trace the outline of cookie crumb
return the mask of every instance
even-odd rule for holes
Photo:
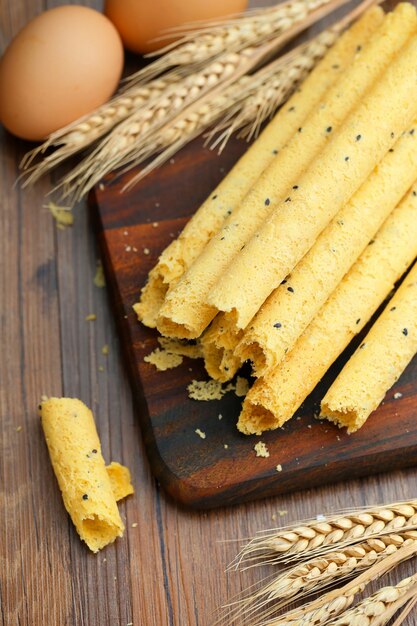
[[[22,425],[21,427],[20,425],[16,427],[16,432],[21,432],[22,430]]]
[[[402,398],[403,396],[404,395],[400,392],[396,392],[393,397],[395,398],[393,399],[397,399],[395,400]]]
[[[175,354],[170,353],[165,350],[158,348],[157,347],[154,351],[144,357],[144,361],[151,364],[155,366],[158,371],[165,371],[176,367],[180,365],[183,361],[182,356]]]
[[[205,381],[201,381],[193,380],[187,387],[189,397],[192,399],[202,401],[218,400],[221,399],[225,392],[222,387],[222,384],[218,381],[213,380]]]
[[[89,314],[85,317],[85,321],[95,321],[97,318],[96,314],[92,313],[90,314]]]
[[[101,351],[104,356],[108,356],[109,352],[109,348],[108,344],[106,344],[102,347]]]
[[[150,249],[146,247],[143,250],[144,255],[149,255],[150,253]]]
[[[283,471],[282,470],[282,466],[283,465],[279,464],[276,466],[276,471],[279,472]]]
[[[288,514],[288,511],[286,510],[279,510],[279,512],[278,512],[280,517],[282,517]]]
[[[197,428],[196,430],[195,428],[195,432],[201,439],[205,439],[206,437],[206,433],[202,431],[200,430],[202,429]]]
[[[155,229],[156,228],[159,226],[159,222],[153,222],[152,225]]]
[[[99,373],[100,372],[104,372],[105,370],[104,371],[104,366],[100,365],[98,368]]]
[[[138,523],[136,522],[132,523],[131,526],[132,528],[136,528],[138,525]]]
[[[254,447],[255,452],[257,457],[268,458],[270,455],[265,443],[261,441],[259,441]]]
[[[94,285],[99,288],[104,288],[106,285],[103,267],[102,263],[99,259],[96,264],[96,270],[95,275],[93,281]]]
[[[228,444],[224,444],[223,448],[224,446],[224,449],[228,449]]]
[[[222,414],[219,414],[218,417],[219,420],[222,420],[223,417]]]

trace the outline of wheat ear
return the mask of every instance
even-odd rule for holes
[[[404,579],[394,586],[388,586],[380,589],[375,593],[361,602],[353,608],[347,611],[336,619],[329,622],[327,626],[384,626],[402,606],[411,600],[412,605],[415,603],[417,594],[417,574]],[[408,612],[404,611],[396,624],[400,624],[405,618]]]
[[[392,569],[399,563],[414,556],[417,551],[417,541],[413,541],[408,545],[404,546],[374,565],[340,588],[330,591],[301,607],[290,611],[275,619],[252,623],[257,626],[263,626],[267,624],[271,626],[320,626],[327,623],[341,614],[351,606],[358,594],[362,592],[371,581],[375,580]]]
[[[348,0],[293,0],[271,8],[265,8],[242,15],[234,19],[216,23],[212,22],[187,34],[179,40],[163,48],[156,53],[161,57],[129,78],[129,84],[133,81],[145,81],[162,73],[171,67],[183,66],[199,68],[202,64],[217,57],[227,51],[237,52],[247,47],[257,46],[281,35],[288,41],[311,24],[317,21],[337,7],[345,4]]]
[[[417,529],[417,500],[412,500],[375,508],[346,513],[345,515],[333,516],[324,521],[311,520],[299,526],[278,530],[273,530],[251,540],[241,551],[232,566],[237,568],[242,565],[288,562],[296,558],[303,558],[307,556],[318,556],[336,547],[338,548],[381,535],[403,531]]]
[[[250,621],[250,617],[256,615],[256,619],[260,621],[275,614],[291,601],[298,600],[347,578],[364,570],[394,553],[402,547],[417,541],[417,531],[409,531],[401,534],[391,534],[369,540],[335,551],[330,552],[323,556],[315,558],[295,566],[279,575],[258,591],[239,601],[229,605],[230,612],[234,617],[243,616]]]

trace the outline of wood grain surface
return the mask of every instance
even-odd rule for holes
[[[417,470],[397,471],[364,480],[352,480],[335,485],[208,512],[187,511],[162,494],[150,473],[106,291],[92,285],[98,251],[85,204],[76,208],[74,228],[58,231],[48,211],[43,208],[46,193],[52,188],[56,175],[45,179],[33,189],[24,191],[15,185],[18,162],[29,146],[1,132],[0,173],[1,208],[0,213],[0,296],[1,306],[0,343],[0,623],[4,626],[169,626],[201,626],[209,624],[214,610],[226,599],[271,571],[253,569],[243,574],[224,573],[225,566],[233,557],[239,544],[229,541],[249,536],[259,530],[344,507],[393,501],[417,496]],[[131,468],[137,494],[120,505],[127,529],[124,538],[98,555],[90,554],[76,534],[62,504],[49,461],[36,410],[40,394],[78,396],[94,410],[106,458],[120,460]],[[35,0],[1,0],[0,5],[0,45],[4,45],[29,18],[54,3]],[[392,581],[415,570],[416,562],[410,562],[387,578]],[[98,316],[96,322],[85,322],[85,316],[94,311]],[[111,347],[107,358],[100,353],[104,343]],[[415,612],[405,622],[408,626],[417,624]]]

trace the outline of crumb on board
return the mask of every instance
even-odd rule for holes
[[[220,382],[215,380],[201,381],[193,380],[187,387],[189,397],[192,399],[202,401],[217,400],[221,399],[225,392]]]
[[[63,229],[73,225],[74,221],[74,216],[72,212],[70,207],[62,207],[57,205],[53,202],[50,202],[43,207],[48,209],[55,220],[56,224],[58,228]]]
[[[158,341],[162,349],[163,349],[170,353],[188,357],[194,359],[202,357],[203,355],[201,344],[197,343],[192,343],[182,340],[164,337],[158,337]]]
[[[144,357],[144,361],[153,365],[157,368],[158,371],[165,371],[176,367],[182,363],[183,357],[179,355],[170,353],[160,348],[157,348],[149,354]]]
[[[130,245],[126,245],[125,247],[125,251],[127,252],[131,252],[132,251],[132,247]]]
[[[138,525],[138,523],[136,522],[132,523],[131,526],[132,528],[136,528]]]
[[[22,430],[22,426],[20,425],[16,427],[16,432],[21,432]]]
[[[149,255],[150,253],[150,249],[146,247],[143,250],[144,255]]]
[[[92,313],[90,313],[85,317],[85,321],[95,321],[97,318],[96,314]]]
[[[104,372],[105,370],[104,371],[104,366],[100,365],[98,368],[99,373],[100,372]]]
[[[103,268],[102,264],[100,260],[98,260],[96,266],[96,270],[95,275],[93,281],[94,285],[99,288],[104,288],[106,284],[105,279]]]
[[[276,519],[276,514],[272,514],[271,517],[274,522]]]
[[[108,356],[109,352],[109,348],[108,344],[106,344],[102,347],[101,351],[104,356]]]
[[[400,392],[396,392],[393,397],[394,397],[395,400],[399,399],[403,397],[403,394]]]
[[[276,471],[279,472],[283,471],[282,470],[282,466],[283,465],[279,464],[276,466]]]
[[[152,223],[152,225],[155,229],[156,228],[159,226],[159,222],[156,221]]]
[[[219,420],[222,420],[223,417],[222,414],[219,414],[218,417]]]
[[[206,437],[206,433],[201,430],[202,429],[197,428],[196,430],[195,428],[195,432],[201,439],[205,439]]]
[[[128,236],[128,234],[129,234],[127,230],[124,230],[123,233],[124,236]]]
[[[261,441],[260,441],[255,444],[254,448],[257,457],[267,458],[271,455],[270,454],[265,443]]]
[[[237,375],[235,390],[236,395],[239,397],[245,397],[249,390],[249,385],[248,380],[242,377],[238,376]]]
[[[282,517],[288,514],[288,511],[286,510],[279,510],[278,512],[280,517]]]
[[[228,444],[225,444],[223,445],[224,449],[228,449]]]

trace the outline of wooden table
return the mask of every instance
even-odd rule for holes
[[[359,506],[416,497],[417,469],[394,473],[220,510],[201,513],[182,509],[164,496],[151,476],[143,448],[131,394],[105,289],[95,288],[93,281],[98,253],[85,204],[76,207],[74,228],[59,231],[45,205],[45,196],[56,179],[56,174],[26,191],[15,185],[18,162],[29,146],[2,132],[0,160],[0,238],[1,242],[0,287],[1,314],[0,335],[1,356],[0,361],[0,614],[3,626],[207,626],[216,607],[269,572],[255,569],[242,574],[224,574],[225,567],[235,554],[238,544],[225,541],[251,536],[256,531],[349,506]],[[41,394],[77,396],[93,408],[106,458],[121,461],[130,467],[137,494],[120,505],[126,525],[125,537],[99,554],[93,556],[79,540],[66,513],[50,465],[37,414],[37,405]],[[34,0],[9,0],[0,4],[0,47],[33,15],[57,2]],[[413,571],[416,563],[408,563],[389,579],[394,580]],[[84,321],[90,312],[98,315],[95,322]],[[100,353],[104,343],[109,345],[109,356]],[[417,624],[416,614],[410,616],[406,624]]]

